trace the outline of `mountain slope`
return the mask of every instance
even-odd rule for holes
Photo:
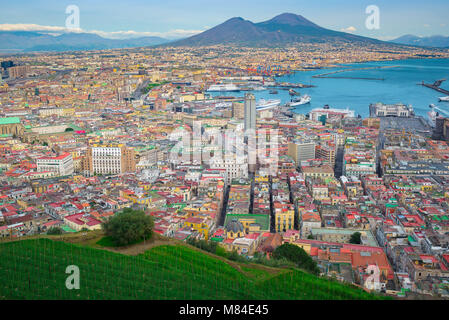
[[[305,43],[331,41],[353,42],[374,43],[382,43],[381,41],[337,31],[326,29],[319,26],[299,15],[288,13],[284,13],[264,22],[256,23],[240,18],[233,18],[215,27],[197,35],[167,44],[169,46],[203,46],[224,44],[242,46],[282,46],[299,42]]]
[[[144,37],[124,40],[108,39],[99,36],[95,34],[83,33],[67,33],[57,36],[36,32],[30,32],[21,31],[17,32],[0,32],[0,50],[10,50],[14,49],[20,51],[55,51],[78,50],[94,50],[148,46],[160,44],[168,42],[168,40],[157,37]]]
[[[130,256],[73,244],[45,239],[25,240],[0,244],[0,299],[59,300],[87,299],[92,300],[129,299],[152,300],[194,300],[271,300],[292,299],[296,300],[323,299],[382,299],[383,297],[370,294],[356,287],[314,276],[296,269],[277,269],[248,264],[239,264],[210,255],[183,245],[155,247],[138,256]],[[70,265],[78,266],[80,274],[80,290],[66,290],[66,268]]]
[[[439,35],[427,37],[420,37],[413,35],[406,35],[396,39],[391,41],[391,42],[401,44],[419,46],[431,47],[435,47],[442,48],[449,47],[449,37],[447,37]]]

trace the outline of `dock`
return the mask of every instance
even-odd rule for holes
[[[384,81],[387,79],[383,78],[373,78],[355,77],[349,77],[339,76],[341,77],[335,76],[321,76],[323,77],[318,77],[316,78],[331,79],[342,79],[359,80],[369,80],[380,81]]]
[[[370,80],[383,81],[386,79],[384,78],[380,78],[358,77],[353,77],[339,76],[335,76],[333,75],[347,72],[364,70],[385,69],[396,68],[400,66],[378,66],[376,67],[354,68],[344,69],[317,75],[313,76],[313,78],[319,78],[340,79],[345,79],[366,80]]]
[[[293,89],[312,88],[317,87],[313,85],[309,85],[298,83],[297,84],[291,83],[277,83],[274,85],[268,85],[267,88],[274,89],[282,89],[286,90]]]
[[[424,83],[424,80],[421,84],[417,84],[434,90],[444,94],[448,96],[449,96],[449,91],[441,88],[442,87],[440,87],[443,82],[447,80],[445,79],[441,79],[443,80],[438,80],[433,84],[428,84]]]

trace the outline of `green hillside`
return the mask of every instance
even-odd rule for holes
[[[0,299],[151,299],[155,300],[168,299],[256,299],[374,299],[379,298],[354,287],[316,277],[298,270],[280,270],[227,262],[183,245],[156,247],[138,256],[130,256],[73,244],[45,239],[35,239],[0,244]],[[77,265],[80,270],[80,290],[69,290],[64,286],[68,275],[65,271],[68,265]]]

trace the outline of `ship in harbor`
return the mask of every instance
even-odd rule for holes
[[[300,95],[300,93],[295,91],[296,90],[290,89],[289,88],[289,92],[290,96],[296,96]]]
[[[237,85],[230,83],[232,84],[221,84],[211,85],[207,91],[208,92],[239,92],[240,90],[240,89]]]
[[[281,100],[277,99],[266,100],[264,99],[260,99],[257,104],[256,106],[256,110],[258,111],[262,111],[272,109],[277,107],[281,104]]]
[[[294,107],[307,104],[311,102],[311,98],[308,94],[302,96],[298,99],[295,99],[290,103],[289,104],[290,107]]]
[[[440,102],[449,102],[449,96],[445,96],[447,97],[441,97],[439,98]]]

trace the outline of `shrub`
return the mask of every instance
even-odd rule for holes
[[[133,244],[143,240],[151,238],[153,231],[154,222],[151,216],[147,216],[144,211],[136,211],[128,208],[117,214],[108,221],[102,225],[103,229],[108,237],[109,236],[117,246],[121,246]]]
[[[296,264],[296,266],[312,273],[318,275],[320,271],[315,261],[301,248],[295,245],[290,244],[286,243],[278,247],[273,253],[273,258],[277,260],[284,258]]]
[[[350,243],[353,244],[361,244],[361,234],[360,232],[356,232],[352,234],[350,239]]]
[[[64,232],[63,231],[61,228],[57,227],[51,227],[47,232],[48,235],[60,235]]]

